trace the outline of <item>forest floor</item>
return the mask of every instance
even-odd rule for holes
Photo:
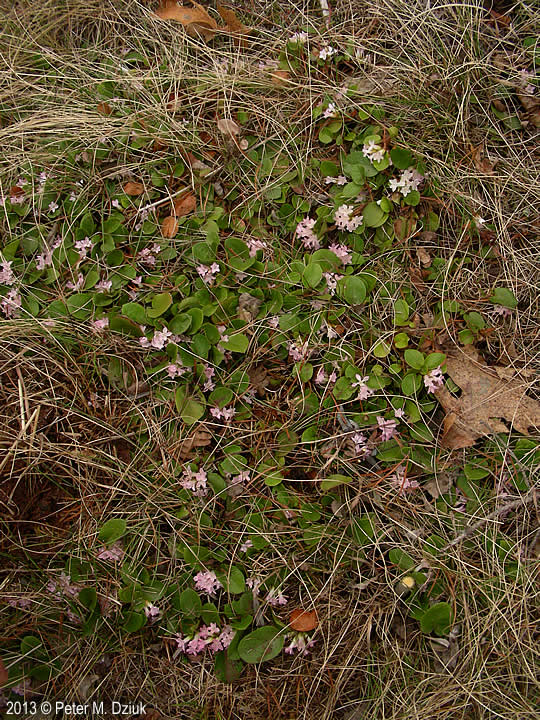
[[[134,0],[0,0],[0,404],[0,710],[7,717],[66,717],[76,702],[89,717],[113,717],[125,705],[124,717],[202,720],[533,719],[538,709],[538,479],[540,464],[539,322],[540,239],[538,170],[540,23],[532,3],[434,2],[387,0],[321,3],[243,2],[234,6],[139,2]]]

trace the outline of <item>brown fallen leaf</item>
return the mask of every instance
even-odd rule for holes
[[[144,188],[143,184],[139,182],[129,181],[123,187],[124,192],[130,196],[139,196],[144,192]]]
[[[290,613],[289,623],[292,629],[299,632],[308,632],[315,629],[319,623],[317,613],[315,610],[311,611],[306,611],[300,608],[297,608]]]
[[[196,207],[196,197],[192,193],[188,193],[188,194],[180,196],[174,203],[174,210],[173,214],[177,217],[182,217],[187,215],[195,211]]]
[[[100,102],[97,106],[97,109],[100,114],[106,116],[111,115],[113,111],[111,107],[107,102],[103,101],[104,102]]]
[[[269,382],[268,374],[266,368],[262,365],[256,365],[248,370],[248,374],[250,382],[250,386],[256,390],[258,396],[261,397],[265,396],[266,392],[266,387],[268,386]]]
[[[288,81],[290,77],[290,73],[285,70],[278,70],[271,71],[271,80],[272,84],[279,86],[285,85],[287,80]]]
[[[156,11],[156,15],[163,20],[175,20],[181,23],[185,28],[187,33],[194,37],[202,36],[205,41],[212,40],[218,27],[216,22],[203,7],[193,0],[191,0],[193,7],[179,6],[175,0],[164,0]]]
[[[251,28],[244,25],[232,10],[223,6],[218,2],[215,7],[226,24],[224,28],[220,28],[220,31],[225,32],[229,32],[237,37],[235,39],[240,46],[245,47],[247,46],[247,37],[238,37],[241,36],[246,36],[250,34]]]
[[[170,455],[174,458],[180,458],[181,460],[190,459],[197,454],[197,449],[208,446],[211,442],[212,438],[212,434],[201,427],[195,430],[189,437],[185,438],[171,446],[169,450]]]
[[[228,135],[232,137],[238,135],[241,131],[241,129],[234,120],[226,118],[218,120],[217,125],[218,129],[224,134]]]
[[[493,174],[496,163],[497,165],[497,160],[492,162],[487,156],[484,146],[484,142],[478,145],[470,147],[474,166],[478,172],[485,174]]]
[[[420,262],[423,266],[428,267],[431,265],[431,258],[430,254],[424,249],[422,248],[417,248],[416,252],[418,258]]]
[[[463,390],[460,398],[453,397],[444,386],[436,392],[436,396],[446,412],[441,445],[448,448],[457,449],[472,446],[480,438],[491,433],[506,433],[510,430],[501,419],[513,424],[515,430],[527,436],[530,427],[540,428],[540,403],[525,394],[527,385],[519,380],[501,379],[497,374],[497,368],[482,366],[480,358],[476,361],[464,354],[457,356],[447,356],[446,364],[448,375]]]
[[[163,237],[168,238],[172,238],[176,235],[178,228],[178,222],[175,216],[167,216],[163,221],[161,227]]]

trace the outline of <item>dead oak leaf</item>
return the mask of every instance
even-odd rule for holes
[[[182,217],[190,214],[195,211],[197,203],[195,195],[191,193],[180,196],[174,203],[174,212],[173,214],[177,217]]]
[[[144,192],[144,188],[143,184],[139,182],[129,181],[123,187],[124,192],[130,196],[139,196]]]
[[[175,216],[168,216],[162,221],[161,229],[163,237],[167,238],[171,238],[175,237],[178,229],[178,222]]]
[[[296,608],[290,613],[289,623],[292,629],[299,632],[308,632],[315,629],[319,623],[319,622],[316,610],[310,611],[306,611],[300,608]]]
[[[243,47],[247,47],[247,37],[245,37],[251,33],[251,28],[244,25],[232,10],[223,6],[219,3],[217,3],[216,7],[221,17],[226,24],[224,28],[220,28],[220,31],[225,32],[229,32],[235,37],[236,43]]]
[[[212,434],[203,428],[198,428],[188,437],[178,442],[171,447],[169,451],[172,457],[176,458],[178,457],[182,460],[191,459],[197,454],[197,450],[201,448],[206,447],[212,442]]]
[[[472,446],[480,438],[491,433],[506,433],[510,431],[502,419],[513,424],[514,429],[526,436],[530,427],[540,427],[540,403],[525,394],[526,385],[518,380],[502,379],[498,376],[496,367],[483,367],[464,354],[457,356],[448,356],[446,361],[447,371],[452,380],[462,389],[462,395],[458,398],[451,395],[445,387],[436,392],[436,396],[446,412],[441,443],[443,447],[457,449]]]
[[[205,41],[212,40],[218,27],[216,22],[202,6],[192,0],[193,7],[179,6],[175,0],[164,0],[156,11],[156,15],[163,20],[174,20],[180,22],[185,28],[187,33],[193,37],[202,36]]]

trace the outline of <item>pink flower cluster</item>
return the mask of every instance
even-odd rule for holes
[[[401,465],[396,468],[395,473],[391,476],[390,481],[398,490],[398,495],[408,491],[420,488],[419,483],[415,480],[409,480],[406,474],[406,468]]]
[[[183,636],[179,633],[176,637],[176,641],[179,651],[183,652],[194,657],[198,656],[207,649],[211,652],[216,653],[229,647],[236,633],[229,625],[224,626],[222,630],[214,623],[210,623],[208,626],[202,625],[194,635]]]
[[[0,309],[6,318],[18,317],[22,302],[22,298],[16,289],[12,288],[2,299],[0,302]]]
[[[347,182],[347,177],[345,176],[340,176],[334,177],[330,176],[326,176],[324,179],[325,184],[329,185],[330,184],[335,184],[339,186],[345,185]]]
[[[154,243],[151,248],[145,248],[138,253],[136,258],[139,263],[145,264],[152,267],[156,265],[157,260],[156,255],[161,251],[161,247],[158,243]]]
[[[338,112],[338,110],[335,104],[336,103],[330,102],[327,107],[323,112],[323,118],[327,119],[328,118],[333,118],[337,116]]]
[[[286,635],[286,637],[292,640],[288,646],[284,648],[285,653],[293,655],[294,651],[297,651],[299,655],[307,655],[309,651],[314,645],[315,641],[307,637],[306,633],[295,633]]]
[[[189,370],[185,367],[176,363],[172,364],[168,365],[166,369],[168,374],[169,378],[173,379],[182,376]]]
[[[180,483],[181,487],[192,492],[195,497],[202,497],[206,496],[208,492],[207,481],[207,472],[202,468],[195,473],[188,467],[184,472]]]
[[[77,278],[75,282],[69,281],[66,283],[66,287],[77,292],[78,291],[83,287],[85,280],[85,279],[82,273],[78,273]]]
[[[328,290],[331,295],[334,295],[336,291],[338,282],[343,276],[339,275],[335,273],[326,272],[322,274],[324,278],[325,278]]]
[[[293,361],[298,362],[304,360],[307,356],[309,352],[308,345],[308,341],[305,341],[302,345],[298,345],[294,342],[291,341],[288,347],[289,355]]]
[[[212,379],[215,374],[215,368],[211,367],[212,366],[205,365],[203,370],[206,380],[203,387],[203,392],[211,391],[215,388],[215,384]]]
[[[316,375],[314,383],[321,385],[328,383],[333,385],[337,380],[337,376],[335,371],[332,371],[328,377],[323,367],[320,367]]]
[[[250,473],[249,471],[245,471],[240,473],[236,476],[232,477],[227,489],[228,494],[232,497],[236,497],[240,495],[244,492],[245,483],[251,481]]]
[[[442,372],[441,367],[439,366],[425,375],[424,376],[424,384],[427,389],[429,393],[434,393],[444,385],[444,376]]]
[[[344,244],[339,244],[335,244],[330,245],[328,249],[334,253],[341,261],[344,265],[352,263],[352,257],[350,253],[350,249]]]
[[[347,230],[348,232],[352,232],[358,228],[362,224],[363,218],[361,215],[357,216],[352,216],[355,206],[344,204],[339,206],[334,215],[334,221],[338,230]]]
[[[30,608],[32,604],[32,600],[28,598],[24,597],[18,597],[14,598],[7,598],[5,601],[8,605],[14,608],[18,608],[26,610]]]
[[[99,292],[108,292],[111,290],[112,286],[112,281],[104,278],[101,278],[99,282],[93,288]]]
[[[360,456],[362,458],[369,456],[371,452],[367,445],[367,437],[362,433],[354,433],[351,437],[351,439],[354,444],[354,448],[356,456]]]
[[[50,580],[46,587],[47,591],[59,597],[64,596],[72,598],[77,597],[82,588],[82,587],[76,584],[72,584],[70,576],[67,575],[62,572],[58,581]]]
[[[279,591],[274,588],[272,588],[269,592],[266,597],[266,602],[273,607],[282,606],[287,604],[288,600],[286,596]]]
[[[220,272],[220,267],[218,263],[214,263],[210,266],[199,264],[196,269],[198,273],[202,279],[208,286],[212,286],[215,280],[216,276]]]
[[[370,162],[379,162],[384,159],[385,151],[380,145],[373,140],[371,140],[366,143],[363,146],[362,152],[364,156],[370,160]]]
[[[203,592],[214,598],[216,591],[223,587],[214,572],[210,571],[205,572],[199,572],[194,577],[196,590]]]
[[[124,550],[121,542],[116,542],[108,548],[104,548],[96,555],[97,559],[108,562],[122,562],[125,555],[125,551]]]
[[[89,237],[86,237],[82,240],[76,241],[74,244],[75,249],[78,251],[80,259],[82,260],[86,258],[88,252],[92,249],[94,244]]]
[[[151,623],[156,622],[161,616],[161,611],[159,607],[155,605],[150,602],[147,602],[144,608],[145,615],[149,619]]]
[[[316,223],[316,219],[305,218],[297,225],[296,232],[297,236],[302,239],[302,243],[306,249],[318,250],[320,247],[320,243],[313,230]]]
[[[139,338],[139,342],[143,347],[147,348],[151,347],[160,350],[164,348],[168,344],[170,340],[172,341],[175,337],[171,331],[170,331],[165,327],[160,330],[155,330],[152,340],[149,341],[148,338],[144,337]],[[142,328],[144,332],[145,327],[142,327]]]
[[[222,419],[226,422],[230,422],[233,418],[236,412],[233,406],[227,407],[222,408],[214,407],[210,409],[210,413],[214,418],[218,419]]]
[[[8,286],[12,286],[15,282],[16,278],[11,267],[13,261],[8,261],[4,260],[1,264],[0,277],[0,283]]]
[[[50,250],[48,250],[36,256],[36,267],[38,270],[42,270],[53,265],[53,254],[54,250],[61,246],[63,240],[61,236],[57,235],[56,239],[51,246]]]
[[[369,381],[369,376],[362,377],[359,373],[355,375],[356,381],[351,384],[352,388],[358,387],[358,394],[357,399],[362,401],[366,400],[374,394],[374,390],[368,387],[366,383]]]
[[[257,238],[248,238],[246,242],[249,249],[249,257],[255,257],[258,250],[263,250],[268,247],[267,243]]]
[[[424,180],[424,176],[417,172],[415,168],[411,167],[403,171],[399,180],[392,178],[389,183],[391,192],[400,191],[405,198],[412,190],[417,190],[420,184]]]
[[[396,420],[392,419],[386,419],[381,416],[377,416],[378,427],[381,432],[381,439],[383,442],[391,439],[395,436],[397,428],[397,424]]]

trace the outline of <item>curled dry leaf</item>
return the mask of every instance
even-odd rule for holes
[[[101,102],[97,105],[97,109],[100,114],[103,115],[107,116],[112,114],[112,109],[110,105],[106,102],[104,101],[102,102]]]
[[[191,193],[181,196],[175,201],[174,206],[174,215],[177,217],[182,217],[187,215],[195,211],[196,207],[196,200],[195,196]]]
[[[247,45],[247,38],[246,36],[250,34],[251,28],[246,26],[241,22],[233,11],[217,3],[216,7],[220,15],[227,25],[219,30],[221,31],[230,33],[235,37],[236,43],[245,48]]]
[[[429,253],[424,249],[422,248],[418,248],[416,252],[418,258],[420,262],[423,266],[427,267],[431,265],[431,257]]]
[[[218,27],[216,22],[202,6],[192,0],[193,7],[180,6],[173,0],[164,0],[156,11],[156,15],[163,20],[174,20],[179,22],[186,28],[186,32],[192,36],[202,36],[206,42],[213,38]]]
[[[241,131],[241,129],[234,120],[225,118],[218,120],[217,125],[218,129],[224,134],[232,136],[238,135]]]
[[[462,396],[456,399],[444,386],[435,394],[446,412],[441,443],[444,447],[456,449],[472,446],[482,436],[494,433],[507,433],[509,429],[502,419],[512,424],[515,430],[527,436],[530,427],[540,428],[540,403],[526,395],[527,384],[518,380],[502,379],[497,375],[497,368],[483,366],[463,353],[459,356],[447,356],[446,366],[449,376],[462,390]]]
[[[144,192],[144,188],[143,184],[139,182],[129,181],[123,187],[124,192],[130,196],[139,196]]]
[[[282,86],[286,84],[290,77],[290,73],[285,70],[278,70],[280,69],[271,72],[271,80],[273,85]]]
[[[212,435],[202,427],[197,429],[188,437],[174,444],[170,449],[170,453],[172,457],[176,458],[178,457],[183,460],[193,458],[197,453],[197,449],[208,446],[211,443]]]
[[[269,382],[268,374],[266,368],[262,365],[257,365],[249,369],[248,372],[250,382],[250,386],[255,389],[259,397],[263,397],[266,393],[266,387],[268,386]]]
[[[163,220],[161,228],[163,237],[168,238],[172,238],[176,235],[178,228],[178,222],[175,216],[168,216]]]
[[[315,629],[319,624],[317,612],[315,610],[311,611],[306,611],[300,608],[297,608],[290,613],[289,623],[292,629],[299,632],[308,632]]]

